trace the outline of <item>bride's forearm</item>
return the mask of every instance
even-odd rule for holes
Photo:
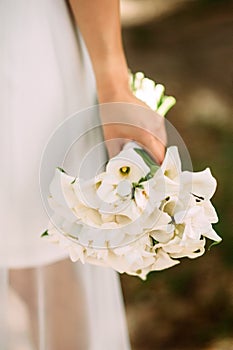
[[[91,59],[96,79],[98,98],[100,103],[111,102],[123,102],[129,104],[139,106],[135,115],[135,109],[125,107],[124,113],[125,124],[118,123],[118,128],[114,124],[109,122],[109,113],[104,113],[105,108],[102,109],[100,114],[104,127],[103,126],[105,140],[115,140],[114,143],[110,142],[106,144],[110,158],[115,155],[122,149],[122,140],[134,140],[147,149],[154,158],[160,164],[163,160],[165,151],[166,135],[163,121],[160,116],[155,113],[141,101],[134,96],[130,89],[128,80],[128,69],[122,43],[120,19],[120,7],[119,0],[69,0],[76,20],[83,36]],[[112,115],[114,122],[118,121],[119,113],[114,113],[114,107]]]
[[[119,0],[69,0],[76,20],[85,41],[92,63],[95,75],[99,99],[104,99],[105,94],[112,93],[117,93],[117,90],[128,89],[128,69],[122,43],[120,19],[120,9]]]

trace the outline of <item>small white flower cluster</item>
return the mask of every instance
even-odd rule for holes
[[[181,257],[195,258],[203,254],[205,250],[206,237],[218,243],[221,239],[213,229],[212,224],[218,221],[216,212],[210,201],[216,189],[216,181],[211,174],[209,168],[201,172],[194,173],[187,171],[182,171],[180,157],[176,147],[171,147],[167,149],[166,155],[161,167],[155,166],[146,153],[134,143],[129,143],[118,155],[109,161],[104,172],[92,179],[87,181],[71,177],[64,172],[58,169],[51,185],[49,202],[55,214],[51,219],[49,227],[44,235],[52,242],[56,242],[67,249],[73,262],[79,261],[110,267],[121,273],[125,272],[131,275],[136,275],[144,279],[150,271],[162,270],[177,265]]]
[[[138,72],[134,74],[130,74],[130,86],[132,91],[136,97],[146,103],[151,109],[155,111],[162,116],[165,116],[168,111],[176,104],[176,100],[173,96],[169,96],[165,95],[165,87],[161,84],[157,84],[152,80],[148,78],[142,72]]]

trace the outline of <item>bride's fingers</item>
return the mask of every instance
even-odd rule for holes
[[[148,152],[153,159],[160,165],[163,161],[165,155],[165,151],[167,140],[166,130],[164,124],[159,128],[152,133],[147,130],[148,129],[144,129],[137,127],[133,127],[133,130],[132,130],[128,133],[127,138],[133,139],[135,141]]]
[[[163,162],[165,155],[166,146],[167,142],[167,136],[166,131],[164,123],[161,128],[152,134],[148,133],[147,134],[143,139],[144,145],[147,149],[147,150],[154,159],[160,164]]]
[[[145,138],[143,141],[143,145],[148,153],[152,156],[157,163],[160,164],[163,162],[165,154],[165,146],[161,141],[156,138],[152,136],[152,137]]]
[[[144,129],[130,125],[120,125],[122,124],[115,125],[111,124],[107,124],[103,127],[107,151],[110,158],[117,155],[122,149],[124,145],[131,140],[135,141],[148,152],[157,163],[161,164],[164,158],[165,153],[166,137],[166,133],[165,128],[162,128],[153,134]]]
[[[123,144],[121,141],[120,143],[118,139],[113,139],[111,140],[106,141],[106,146],[109,158],[111,158],[115,156],[122,150]]]
[[[140,146],[144,148],[157,163],[160,164],[162,163],[165,155],[165,146],[157,139],[153,137],[154,138],[149,138],[147,139],[142,143],[141,139],[140,141],[134,139]],[[111,158],[117,155],[122,149],[124,145],[130,141],[131,140],[124,140],[124,142],[120,142],[117,138],[116,140],[110,140],[106,142],[106,146],[108,153],[109,158]]]

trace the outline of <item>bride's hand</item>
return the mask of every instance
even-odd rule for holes
[[[116,92],[107,92],[99,94],[100,110],[100,114],[103,127],[104,137],[106,141],[106,146],[110,157],[112,157],[119,153],[125,143],[131,140],[135,141],[151,154],[151,155],[158,163],[162,163],[164,158],[166,141],[166,134],[164,122],[164,117],[153,111],[143,102],[134,96],[128,87],[127,89]]]

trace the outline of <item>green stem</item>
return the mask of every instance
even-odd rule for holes
[[[145,163],[150,169],[150,173],[148,173],[152,176],[154,176],[154,175],[159,168],[159,167],[150,156],[144,149],[138,148],[134,148],[134,149],[141,157]]]
[[[158,108],[157,111],[157,113],[161,115],[161,116],[165,116],[168,111],[175,105],[176,101],[176,99],[172,96],[164,96],[161,104]]]

